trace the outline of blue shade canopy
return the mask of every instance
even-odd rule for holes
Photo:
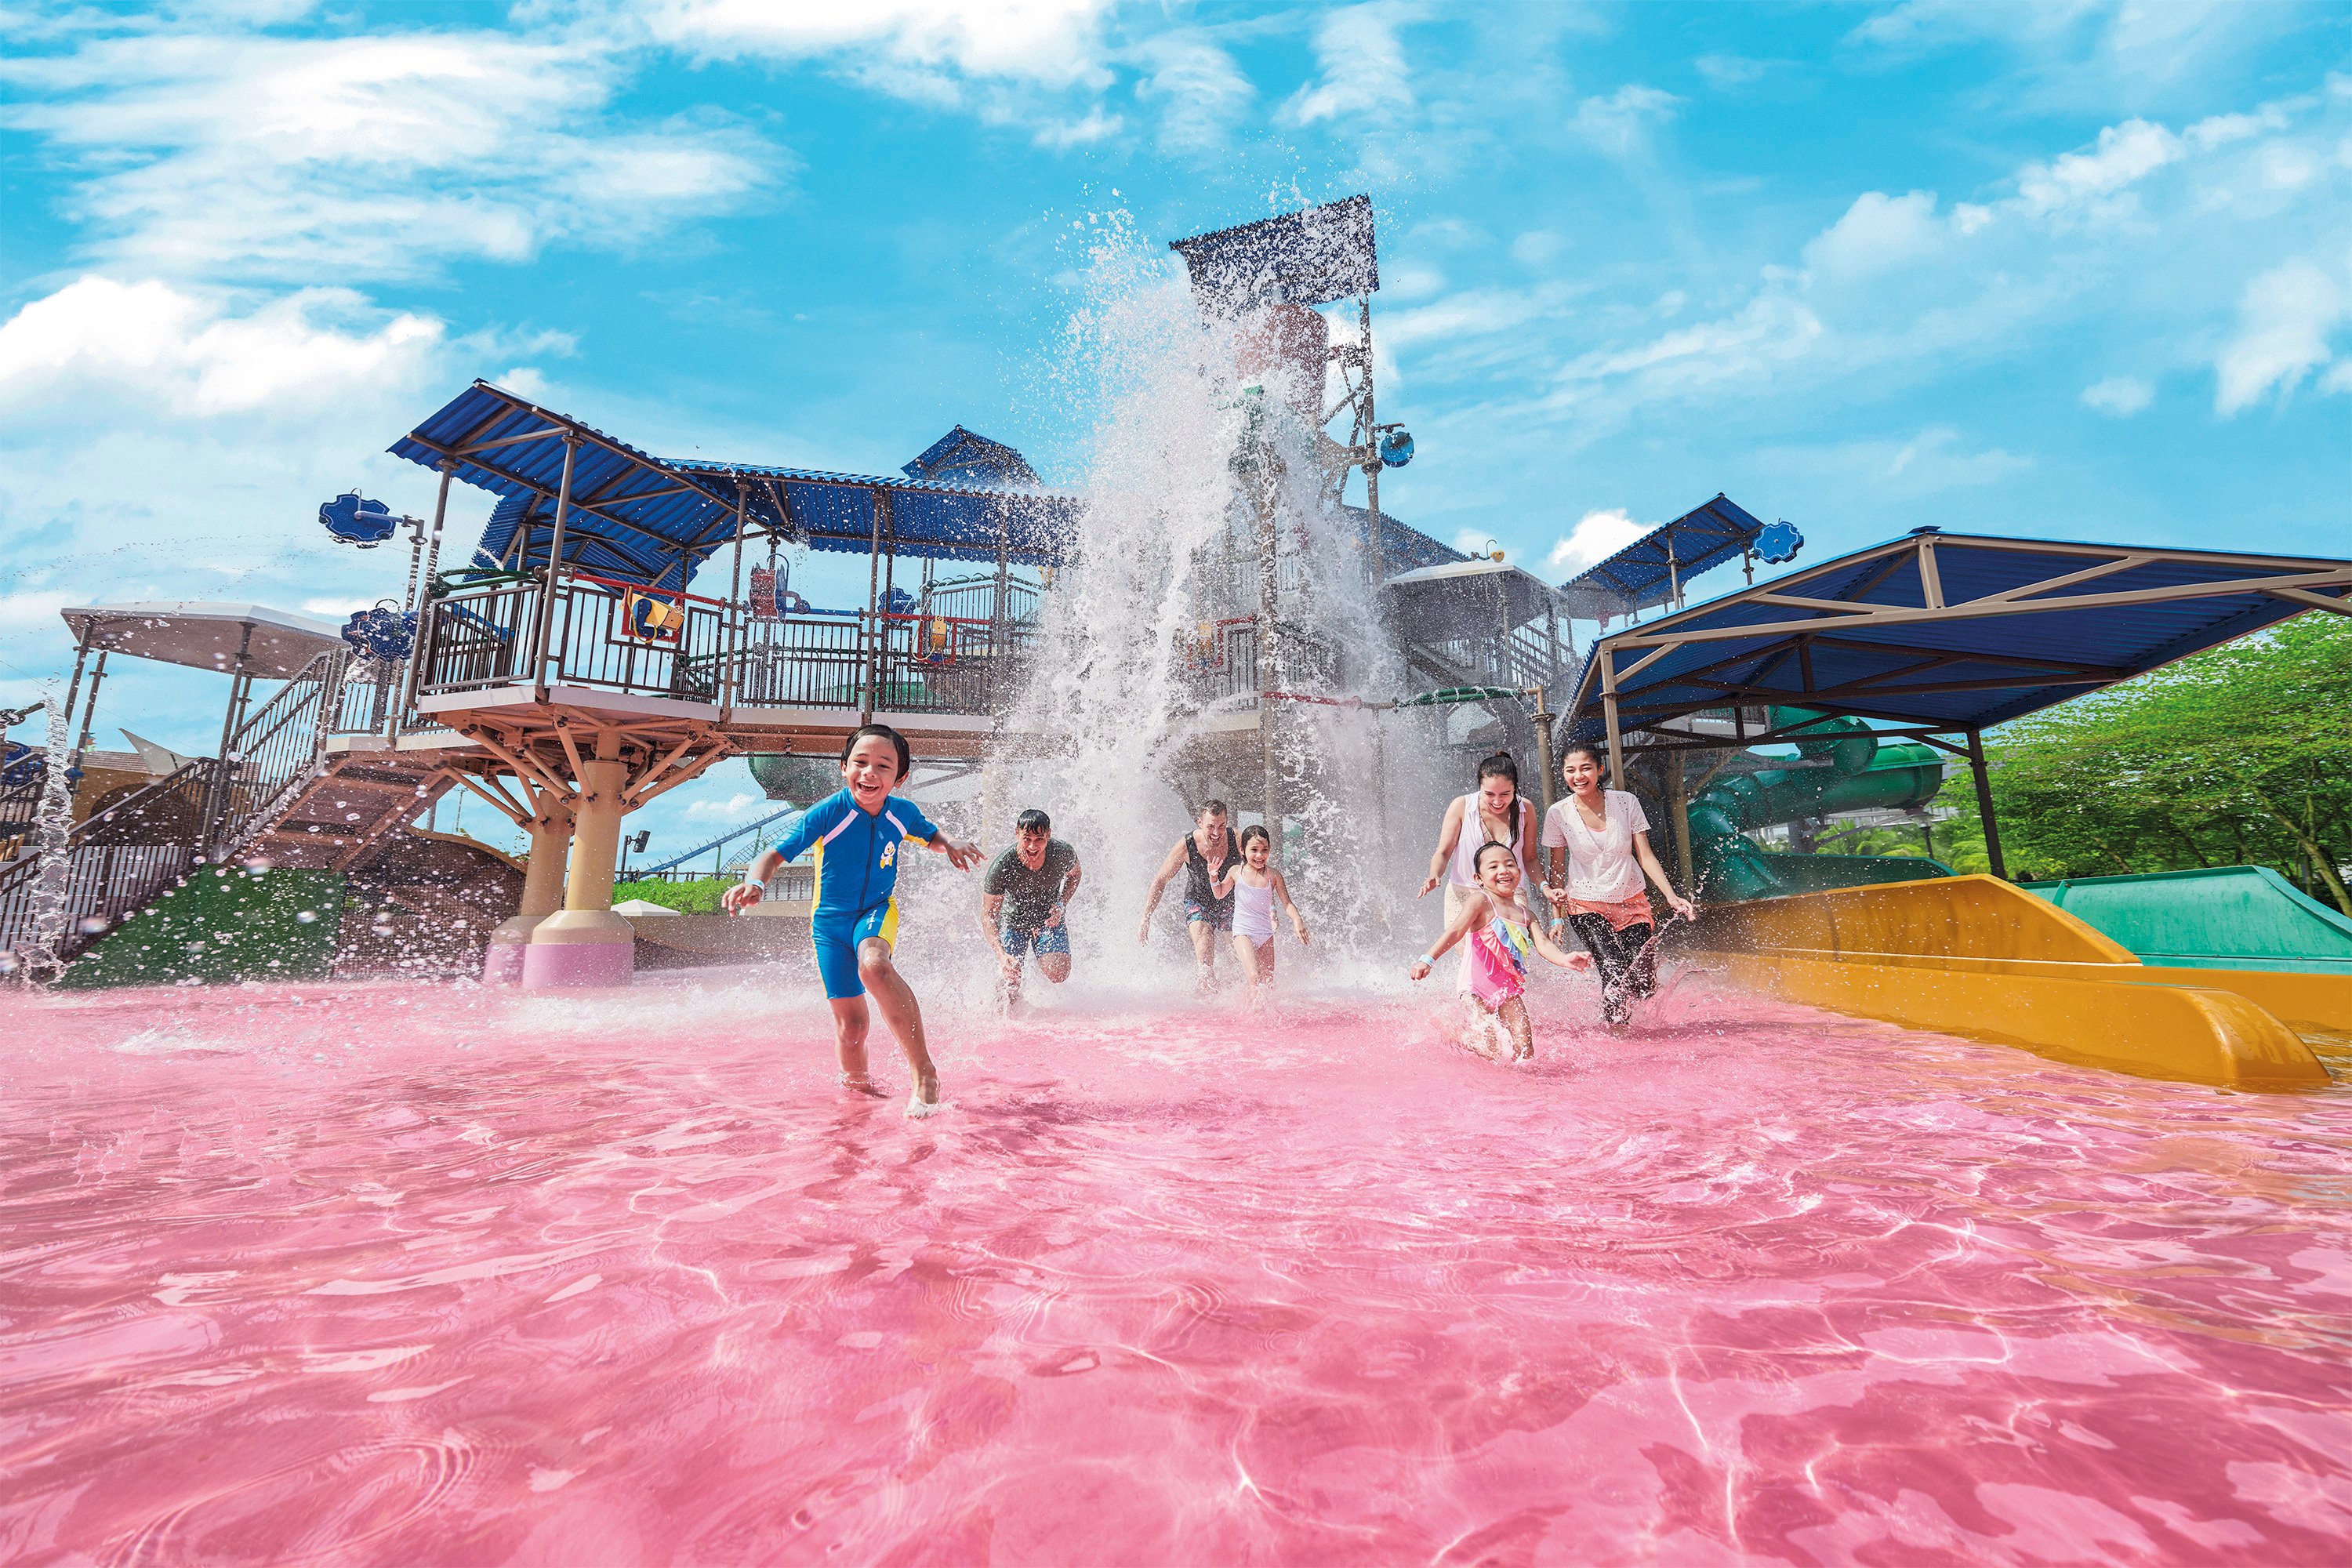
[[[1703,506],[1651,531],[1561,585],[1567,611],[1577,617],[1597,620],[1630,616],[1645,608],[1673,602],[1679,587],[1699,574],[1738,555],[1750,545],[1766,525],[1720,493]]]
[[[1042,481],[1019,450],[971,431],[959,424],[911,461],[902,466],[900,472],[911,479],[978,487],[1041,488]]]
[[[866,552],[877,544],[887,552],[933,559],[995,562],[1001,551],[1008,563],[1057,567],[1069,558],[1083,502],[1075,495],[1031,489],[992,489],[744,464],[722,464],[682,461],[677,467],[733,494],[740,484],[751,525],[828,552]]]
[[[1421,568],[1466,561],[1470,557],[1406,524],[1382,510],[1381,537],[1383,564],[1391,575]],[[1368,532],[1371,513],[1368,508],[1342,505],[1349,531],[1360,545],[1369,543]]]
[[[568,437],[575,452],[562,559],[583,570],[629,584],[678,589],[734,533],[739,506],[751,532],[770,531],[826,550],[863,552],[874,545],[877,511],[882,517],[881,546],[900,554],[993,562],[1002,538],[1013,563],[1058,565],[1067,555],[1080,502],[1067,495],[764,467],[661,459],[479,380],[389,449],[499,497],[472,563],[478,569],[543,566],[551,546]]]
[[[2314,608],[2352,614],[2352,562],[1940,533],[1928,530],[1759,584],[1601,639],[1587,658],[1568,711],[1582,719],[1601,716],[1604,675],[1613,671],[1620,722],[1626,731],[1736,705],[1790,705],[1956,732],[1999,724],[2147,671]]]
[[[1338,202],[1169,243],[1185,259],[1198,304],[1218,314],[1237,313],[1276,302],[1311,306],[1375,291],[1379,288],[1373,215],[1369,196],[1359,195]]]
[[[550,546],[568,437],[575,450],[563,557],[567,563],[626,582],[678,586],[734,529],[732,490],[479,380],[389,448],[392,453],[433,468],[447,464],[454,478],[500,497],[476,562],[518,568],[545,564]]]

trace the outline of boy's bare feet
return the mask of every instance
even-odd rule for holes
[[[875,1084],[868,1075],[843,1072],[839,1078],[841,1087],[872,1098],[887,1098],[887,1092]]]
[[[908,1104],[907,1113],[908,1117],[919,1119],[934,1114],[940,1108],[939,1080],[936,1068],[927,1064],[917,1071],[915,1087]]]

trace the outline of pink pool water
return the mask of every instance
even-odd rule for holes
[[[1542,1059],[1516,1071],[1448,1053],[1414,999],[1302,1002],[1276,1020],[1081,1004],[1011,1026],[940,1017],[950,1111],[926,1123],[833,1088],[828,1039],[798,986],[667,980],[590,1004],[447,987],[325,987],[0,999],[0,1560],[11,1563],[2330,1563],[2352,1553],[2352,1094],[2232,1097],[1685,989],[1627,1038],[1585,1026],[1591,995],[1561,984],[1538,999]]]

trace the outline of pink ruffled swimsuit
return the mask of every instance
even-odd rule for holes
[[[1532,940],[1528,926],[1498,916],[1471,932],[1465,942],[1464,987],[1489,1010],[1498,1008],[1503,1001],[1523,994]]]

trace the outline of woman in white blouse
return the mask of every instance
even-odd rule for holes
[[[1604,1016],[1612,1026],[1626,1021],[1630,997],[1647,998],[1654,990],[1654,917],[1644,887],[1644,875],[1682,919],[1696,920],[1696,906],[1676,893],[1649,843],[1647,819],[1637,798],[1628,792],[1601,788],[1605,769],[1596,748],[1571,744],[1562,758],[1562,777],[1570,794],[1547,814],[1540,838],[1550,871],[1543,891],[1594,959],[1603,977]]]

